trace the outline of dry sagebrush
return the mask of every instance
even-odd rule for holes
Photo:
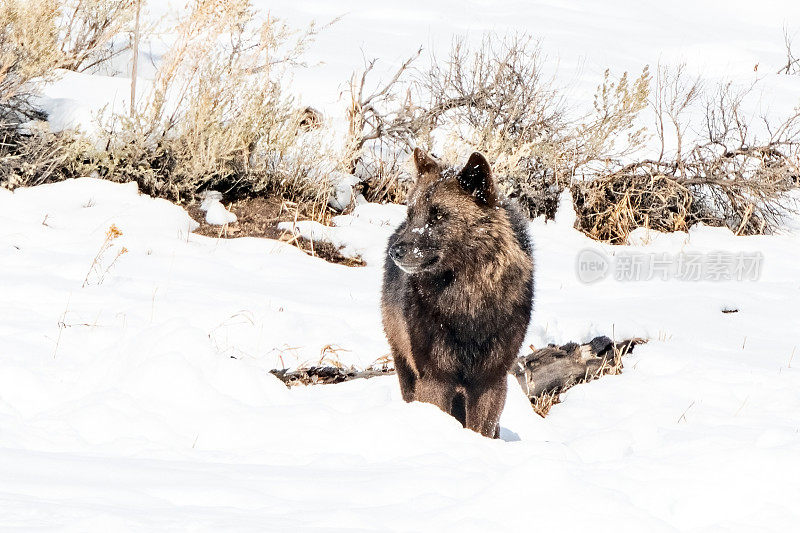
[[[59,22],[59,47],[62,57],[60,67],[80,72],[92,69],[108,61],[130,48],[128,38],[115,43],[115,39],[124,35],[133,30],[132,25],[137,3],[144,3],[144,0],[62,0],[60,8],[61,16]]]
[[[92,169],[84,164],[85,154],[91,150],[91,145],[73,132],[52,134],[45,128],[29,121],[47,118],[34,107],[33,96],[45,82],[53,78],[57,68],[87,68],[109,58],[111,38],[124,27],[125,19],[122,14],[133,2],[113,2],[109,0],[75,0],[71,1],[47,0],[28,2],[8,0],[0,4],[0,186],[12,189],[19,186],[29,186],[83,174]]]
[[[477,47],[470,48],[463,38],[454,39],[447,59],[441,62],[433,56],[431,68],[421,77],[421,87],[431,100],[421,116],[428,121],[430,129],[442,128],[451,133],[452,144],[484,152],[492,159],[501,185],[510,196],[517,198],[531,217],[543,214],[553,217],[560,191],[571,183],[576,173],[585,172],[610,158],[624,157],[638,148],[643,140],[643,132],[633,124],[637,115],[646,105],[649,74],[646,68],[639,77],[631,82],[626,73],[614,80],[607,71],[595,98],[593,112],[575,121],[568,120],[565,99],[546,73],[540,45],[528,34],[519,34],[503,37],[488,33]]]
[[[428,66],[420,66],[420,49],[382,81],[375,78],[374,60],[349,79],[348,137],[340,154],[309,121],[309,111],[296,103],[281,82],[288,68],[303,64],[303,51],[319,29],[294,32],[276,18],[261,19],[247,0],[192,0],[152,84],[141,87],[131,113],[118,114],[101,125],[105,142],[93,145],[68,132],[56,135],[22,124],[41,116],[30,103],[38,84],[60,67],[83,71],[102,65],[123,49],[138,1],[82,0],[6,1],[0,5],[0,184],[9,188],[94,172],[114,181],[136,181],[144,192],[183,202],[212,187],[233,196],[276,194],[302,205],[304,212],[323,213],[332,187],[326,178],[333,170],[354,173],[361,179],[361,191],[370,201],[404,201],[403,165],[411,148],[445,138],[453,153],[442,154],[444,161],[461,160],[465,151],[480,150],[491,159],[500,185],[508,195],[517,198],[530,216],[554,216],[560,192],[570,186],[577,207],[579,229],[597,239],[623,243],[632,229],[644,226],[666,231],[683,230],[698,222],[727,226],[739,234],[766,233],[780,225],[783,215],[793,209],[788,193],[798,185],[798,144],[800,137],[800,111],[796,110],[778,123],[758,120],[741,112],[748,92],[726,85],[710,88],[683,67],[644,69],[637,76],[606,74],[597,89],[590,113],[569,119],[567,101],[546,70],[539,42],[525,34],[502,36],[488,34],[474,47],[463,37],[455,38],[446,57],[429,56]],[[640,155],[649,135],[660,143],[659,155],[648,160]],[[787,33],[787,74],[796,74],[797,62]],[[655,121],[645,128],[644,113],[648,109]]]
[[[4,0],[0,5],[0,127],[7,129],[16,127],[20,122],[38,117],[30,102],[31,95],[36,90],[39,81],[48,76],[60,64],[61,56],[58,50],[58,31],[56,23],[59,12],[59,4],[54,0],[44,0],[40,2],[25,2],[18,0]]]
[[[232,194],[276,193],[313,206],[325,204],[330,189],[324,175],[324,140],[307,132],[304,113],[285,92],[280,82],[288,67],[302,64],[302,53],[319,29],[313,25],[297,33],[275,18],[260,19],[248,1],[196,0],[187,5],[187,13],[176,29],[177,38],[161,64],[151,85],[140,88],[132,113],[114,115],[100,124],[103,141],[92,146],[73,133],[54,135],[39,130],[19,131],[16,125],[36,115],[28,100],[38,81],[58,67],[85,70],[106,62],[123,48],[111,44],[127,35],[136,1],[82,0],[18,3],[13,0],[0,6],[0,110],[20,118],[6,132],[2,160],[4,186],[32,185],[71,174],[75,166],[85,173],[96,170],[100,176],[116,181],[136,181],[144,192],[181,202],[212,186]]]
[[[594,238],[621,244],[636,227],[646,227],[664,231],[685,231],[696,223],[728,227],[737,234],[759,234],[769,232],[780,226],[785,215],[797,209],[789,193],[798,186],[800,146],[800,109],[796,109],[780,122],[774,123],[764,118],[761,124],[754,123],[743,113],[742,102],[752,89],[737,90],[729,83],[707,90],[698,78],[689,78],[681,66],[671,70],[660,67],[654,96],[651,103],[656,115],[656,133],[662,148],[658,159],[645,159],[619,165],[594,179],[574,183],[572,189],[579,217],[578,227]],[[705,111],[699,124],[690,122],[689,107],[699,101]],[[703,132],[697,140],[686,146],[685,133],[690,130]],[[674,149],[668,154],[665,149],[667,133],[671,133]]]
[[[34,107],[32,99],[43,82],[51,78],[55,69],[63,64],[64,56],[59,47],[59,18],[62,6],[56,0],[44,0],[40,2],[24,2],[16,0],[7,0],[0,4],[0,187],[12,189],[19,186],[33,185],[77,175],[83,170],[80,153],[87,147],[83,140],[70,134],[52,134],[47,129],[34,126],[21,127],[25,122],[46,118]]]
[[[117,116],[108,131],[106,150],[99,163],[108,178],[121,181],[135,180],[145,192],[181,201],[211,187],[233,194],[250,194],[268,191],[286,193],[306,201],[317,202],[328,193],[324,182],[312,180],[314,147],[299,144],[303,110],[296,108],[293,99],[285,94],[279,80],[285,65],[297,62],[306,44],[316,30],[312,28],[297,37],[278,19],[259,20],[248,1],[205,0],[195,2],[189,14],[178,27],[178,39],[160,66],[152,89],[137,104],[133,117]]]
[[[33,186],[55,181],[87,175],[93,168],[84,161],[84,154],[94,149],[84,138],[68,132],[55,134],[45,130],[36,129],[25,134],[21,134],[15,129],[0,129],[0,186],[9,189],[25,186]]]
[[[39,83],[52,77],[56,68],[75,70],[85,70],[107,60],[124,49],[112,50],[110,44],[112,39],[127,30],[133,11],[135,0],[45,0],[30,2],[19,0],[5,0],[0,5],[0,109],[2,122],[6,125],[11,122],[38,117],[30,105],[30,95],[37,88]]]
[[[430,147],[433,135],[448,135],[446,145],[454,152],[441,154],[445,161],[458,160],[466,150],[480,150],[489,156],[501,186],[509,196],[517,198],[530,216],[553,216],[563,187],[571,187],[579,216],[578,227],[593,238],[623,243],[632,229],[644,226],[666,231],[685,230],[696,222],[729,227],[738,234],[766,233],[781,225],[782,217],[794,209],[789,192],[798,185],[798,111],[777,123],[744,115],[742,102],[749,89],[737,90],[730,84],[710,88],[681,65],[671,68],[658,66],[654,77],[646,66],[638,76],[612,76],[608,70],[597,89],[591,112],[570,121],[567,117],[565,99],[544,71],[539,44],[526,34],[502,37],[489,33],[478,46],[470,47],[463,38],[456,38],[443,61],[431,56],[430,68],[419,70],[411,82],[396,83],[409,69],[410,61],[403,64],[394,77],[377,92],[384,107],[367,129],[357,122],[356,133],[370,132],[357,138],[393,148],[376,151],[372,167],[395,168],[398,151],[413,143]],[[371,112],[371,97],[362,100],[364,75],[353,97],[359,117]],[[641,157],[653,136],[661,146],[655,159]],[[788,44],[787,73],[796,64]],[[645,110],[655,119],[652,129],[645,126]]]

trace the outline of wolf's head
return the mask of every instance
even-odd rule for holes
[[[477,152],[473,153],[462,170],[457,173],[445,169],[427,153],[417,148],[414,152],[414,160],[417,171],[417,179],[409,195],[407,218],[404,229],[396,234],[389,244],[388,254],[398,267],[409,274],[452,268],[460,261],[472,261],[479,252],[478,248],[486,248],[498,231],[498,224],[508,230],[508,224],[504,214],[498,213],[498,200],[490,166],[484,156]]]

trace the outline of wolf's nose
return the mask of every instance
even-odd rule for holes
[[[408,249],[408,245],[401,242],[399,242],[390,247],[389,251],[389,255],[394,261],[398,261],[402,259],[406,254]]]

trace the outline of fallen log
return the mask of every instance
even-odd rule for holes
[[[631,352],[636,345],[647,342],[643,339],[635,338],[616,343],[602,335],[585,344],[569,343],[559,346],[553,344],[541,349],[533,349],[530,354],[518,358],[510,372],[515,375],[523,390],[534,405],[539,398],[549,395],[554,397],[576,384],[595,379],[605,374],[618,374],[622,368],[622,357]],[[394,369],[386,364],[364,370],[332,366],[317,366],[295,369],[274,369],[269,371],[289,387],[304,385],[336,384],[355,379],[368,379],[373,377],[391,375],[395,373]],[[550,398],[550,405],[558,399]]]
[[[619,374],[622,368],[622,357],[631,352],[636,345],[647,342],[643,339],[635,338],[616,343],[607,337],[601,335],[582,345],[573,342],[560,346],[552,344],[545,348],[535,349],[528,355],[518,358],[511,371],[517,378],[523,389],[531,400],[546,394],[559,393],[578,383],[589,381],[605,374]]]
[[[363,370],[357,370],[353,368],[348,368],[329,366],[311,366],[313,367],[292,370],[284,369],[274,369],[269,371],[289,387],[300,385],[334,384],[356,379],[367,379],[378,376],[390,375],[395,373],[394,369],[385,366]]]

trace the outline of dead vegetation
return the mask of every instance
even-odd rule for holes
[[[531,347],[532,351],[529,355],[519,358],[511,370],[530,399],[535,412],[543,417],[547,415],[551,407],[560,402],[560,395],[573,386],[595,380],[605,375],[616,375],[621,373],[623,368],[623,357],[631,352],[636,345],[647,342],[643,339],[635,338],[616,343],[607,337],[597,337],[588,343],[581,345],[570,343],[561,346],[553,345],[537,350]]]
[[[158,68],[151,90],[141,90],[135,103],[128,109],[98,117],[101,141],[76,143],[77,131],[54,135],[17,127],[25,121],[43,117],[28,103],[37,83],[59,66],[84,71],[107,61],[126,47],[111,46],[112,42],[126,36],[137,1],[115,2],[108,0],[54,0],[41,3],[4,3],[0,15],[0,106],[4,125],[12,123],[6,117],[12,113],[17,120],[3,130],[6,140],[0,154],[0,168],[11,169],[0,177],[0,185],[9,188],[32,185],[74,175],[74,166],[84,175],[94,172],[100,177],[119,182],[135,181],[143,192],[183,203],[212,186],[232,198],[270,194],[324,210],[331,190],[326,177],[331,152],[309,124],[309,110],[285,93],[280,81],[288,68],[302,65],[302,53],[320,29],[314,25],[296,32],[274,17],[261,18],[247,1],[193,0],[176,30],[175,42]],[[26,169],[14,162],[21,158],[28,161]],[[42,153],[43,139],[52,152]]]
[[[387,367],[373,368],[361,371],[353,368],[347,368],[332,366],[313,366],[296,370],[276,369],[269,371],[283,382],[288,387],[299,386],[336,384],[355,379],[367,379],[380,376],[391,375],[395,373],[393,369]]]
[[[66,133],[54,134],[47,131],[36,131],[23,134],[15,129],[0,127],[0,187],[11,189],[21,186],[32,186],[86,175],[89,170],[80,156],[87,149],[86,140]]]
[[[85,37],[93,31],[88,27],[77,30],[78,21],[87,19],[84,10],[90,2],[79,1],[69,3],[56,0],[44,0],[40,2],[25,2],[18,0],[0,2],[0,186],[11,189],[21,186],[29,186],[87,174],[92,169],[84,165],[87,152],[91,150],[91,145],[74,132],[53,133],[34,122],[48,118],[34,105],[33,97],[44,83],[54,78],[55,69],[82,64],[86,60],[95,56],[99,49],[108,44],[106,39],[94,39],[92,48],[80,50],[67,43],[77,44],[76,31]],[[84,48],[88,43],[82,39]],[[72,16],[67,17],[67,9]]]
[[[0,124],[5,128],[18,125],[20,121],[43,117],[31,106],[30,97],[42,82],[52,78],[56,68],[80,71],[88,70],[111,59],[116,55],[126,50],[125,46],[112,46],[113,39],[130,30],[130,24],[137,0],[45,0],[34,2],[7,0],[0,5]]]
[[[128,39],[113,41],[131,30],[137,6],[144,0],[64,0],[60,6],[61,17],[58,24],[59,40],[59,49],[62,57],[59,67],[80,72],[93,69],[131,48]]]
[[[200,224],[195,233],[215,238],[261,237],[278,240],[293,245],[313,257],[318,257],[329,262],[354,267],[366,266],[364,261],[358,258],[343,256],[337,247],[327,242],[312,241],[285,230],[277,229],[280,222],[291,222],[299,220],[315,220],[325,224],[330,224],[331,212],[326,208],[321,212],[314,211],[314,205],[309,206],[301,203],[284,200],[276,196],[265,197],[242,198],[232,202],[225,207],[237,216],[237,221],[223,226],[212,225],[205,222],[205,214],[200,208],[200,203],[196,201],[186,205],[187,213]]]
[[[728,227],[738,235],[769,233],[780,226],[784,216],[796,209],[789,192],[798,186],[798,157],[800,145],[798,109],[777,123],[745,114],[742,104],[754,88],[738,88],[729,83],[710,87],[682,65],[672,68],[658,66],[654,77],[646,66],[635,79],[626,73],[614,78],[608,70],[597,89],[591,112],[569,121],[564,97],[545,73],[539,44],[526,34],[504,37],[488,34],[479,46],[470,48],[462,38],[455,39],[444,61],[432,56],[429,69],[418,71],[412,82],[396,89],[406,97],[391,99],[393,85],[410,66],[406,61],[380,93],[386,102],[395,102],[394,111],[385,115],[396,118],[371,129],[370,139],[381,139],[402,146],[413,135],[417,144],[431,144],[431,132],[447,136],[454,153],[441,153],[444,162],[459,159],[459,151],[480,150],[489,156],[504,192],[520,201],[530,217],[554,215],[561,190],[570,187],[578,216],[577,227],[595,239],[622,244],[632,230],[640,226],[666,231],[684,231],[696,223]],[[641,157],[653,136],[661,148],[657,158]],[[787,73],[796,64],[787,36]],[[654,118],[653,128],[645,126],[646,115]]]
[[[657,132],[662,148],[659,159],[644,159],[625,164],[595,178],[573,183],[572,190],[579,218],[578,227],[595,239],[623,243],[632,229],[644,227],[665,231],[685,231],[695,223],[728,227],[738,235],[767,234],[781,225],[784,216],[796,209],[789,193],[798,186],[800,146],[800,108],[775,125],[764,118],[760,124],[749,122],[742,109],[742,103],[752,89],[738,90],[728,83],[708,91],[698,79],[688,79],[682,68],[672,71],[661,67],[654,97],[651,102],[657,116]],[[698,100],[705,111],[700,125],[692,124],[685,118],[688,108]],[[700,138],[687,147],[684,134],[690,128],[702,131]],[[668,127],[672,130],[674,150],[669,156],[664,150]]]
[[[561,190],[570,187],[578,216],[577,227],[595,239],[621,244],[635,227],[682,232],[697,223],[728,227],[739,235],[768,233],[779,227],[785,214],[795,209],[789,194],[800,182],[800,110],[794,110],[778,122],[745,114],[743,102],[754,93],[755,87],[711,86],[682,66],[615,75],[607,70],[589,111],[581,114],[554,82],[539,42],[526,33],[504,36],[488,33],[476,46],[457,36],[445,57],[424,56],[420,48],[381,80],[373,59],[349,79],[348,138],[339,144],[326,137],[321,113],[294,100],[281,82],[288,70],[303,65],[303,53],[321,29],[313,25],[297,32],[271,16],[261,17],[247,0],[193,0],[176,29],[176,39],[158,68],[151,90],[140,89],[131,108],[99,119],[101,142],[89,142],[75,132],[51,133],[29,121],[46,118],[32,104],[31,96],[56,68],[95,70],[123,51],[138,34],[133,20],[140,0],[48,0],[41,2],[7,1],[0,6],[0,186],[12,188],[90,174],[114,181],[135,181],[143,192],[188,204],[208,188],[220,191],[230,200],[271,196],[303,205],[303,212],[323,222],[330,214],[327,205],[342,173],[356,175],[355,192],[374,202],[403,202],[408,185],[407,155],[413,146],[432,147],[435,141],[450,148],[440,155],[445,162],[461,160],[467,151],[485,152],[505,193],[519,201],[529,216],[554,216]],[[798,64],[789,33],[785,33],[787,59],[781,73],[798,74]],[[658,155],[645,155],[651,137],[661,146]]]
[[[634,127],[634,118],[646,104],[649,73],[645,68],[640,77],[630,82],[626,73],[614,80],[608,71],[595,99],[594,111],[577,121],[570,122],[566,116],[566,102],[550,76],[546,74],[540,45],[528,34],[518,34],[504,37],[488,33],[477,47],[470,47],[464,37],[454,38],[448,56],[442,60],[430,55],[428,69],[418,69],[411,83],[398,83],[411,64],[411,60],[404,63],[391,80],[379,92],[385,103],[395,103],[393,110],[380,116],[393,117],[370,129],[371,139],[389,143],[381,152],[392,154],[409,143],[409,136],[419,145],[430,147],[434,134],[447,137],[452,150],[441,155],[444,162],[459,160],[469,151],[481,151],[489,156],[502,187],[509,196],[517,198],[530,216],[554,215],[560,191],[572,182],[578,169],[586,171],[591,163],[626,156],[640,147],[644,130]]]
[[[421,47],[397,68],[386,82],[373,83],[372,76],[377,60],[371,59],[359,73],[354,73],[349,80],[349,106],[347,111],[348,127],[348,137],[344,166],[348,172],[361,178],[361,191],[368,201],[402,203],[405,199],[406,188],[400,180],[401,166],[417,142],[421,125],[416,116],[407,79],[411,66],[419,57],[422,51]],[[402,87],[406,87],[406,92],[402,93]],[[372,90],[366,88],[374,84]]]
[[[281,195],[311,204],[325,205],[329,191],[323,176],[316,176],[314,165],[320,159],[315,145],[298,141],[306,111],[285,94],[279,80],[285,66],[299,61],[301,52],[317,30],[313,27],[296,35],[277,19],[260,20],[247,1],[200,0],[193,3],[187,16],[177,28],[177,38],[157,72],[153,89],[136,102],[133,116],[115,115],[106,129],[106,147],[96,163],[104,177],[117,181],[136,181],[144,192],[180,201],[190,200],[200,191],[213,187],[232,197],[269,193]]]
[[[31,97],[38,87],[40,82],[53,74],[53,70],[60,64],[60,56],[58,52],[58,33],[56,23],[58,15],[58,5],[56,1],[26,2],[19,0],[8,0],[0,4],[0,128],[7,132],[14,132],[21,122],[42,117],[31,104]]]
[[[46,118],[34,105],[33,98],[43,82],[52,78],[55,69],[63,63],[63,56],[58,47],[59,32],[57,23],[60,11],[58,1],[27,2],[10,0],[0,3],[0,186],[12,189],[19,186],[32,185],[72,177],[82,170],[76,155],[84,146],[82,141],[71,135],[53,135],[46,130],[22,126],[26,123]]]
[[[560,346],[553,345],[537,350],[531,347],[532,352],[526,356],[519,357],[511,371],[530,400],[533,410],[542,417],[546,417],[552,406],[561,402],[561,394],[573,386],[598,379],[605,375],[619,375],[623,369],[623,357],[632,352],[634,347],[647,341],[639,338],[635,338],[616,343],[604,335],[582,345],[571,343]],[[276,369],[269,371],[283,382],[287,387],[332,384],[358,379],[363,379],[396,374],[388,356],[381,358],[364,370],[343,366],[335,355],[330,361],[326,354],[328,348],[341,349],[336,347],[324,347],[318,362],[302,365],[296,369]]]
[[[800,57],[796,56],[793,47],[793,40],[788,28],[784,27],[783,35],[784,39],[786,58],[786,62],[777,72],[778,74],[795,75],[800,75]]]
[[[106,236],[93,260],[82,284],[82,289],[91,284],[101,285],[105,279],[106,275],[113,269],[120,257],[128,252],[128,248],[116,246],[116,240],[123,235],[122,231],[118,229],[116,225],[112,224],[106,232]]]
[[[442,129],[462,151],[482,151],[492,161],[501,186],[507,194],[518,199],[530,216],[555,209],[560,184],[565,183],[559,162],[566,154],[566,133],[565,102],[550,77],[544,72],[541,46],[528,34],[519,34],[503,37],[488,33],[479,45],[471,48],[462,36],[454,39],[447,57],[442,61],[432,56],[430,69],[422,75],[419,83],[430,100],[421,116],[428,122],[427,130]],[[442,154],[446,161],[462,159],[456,151]]]

